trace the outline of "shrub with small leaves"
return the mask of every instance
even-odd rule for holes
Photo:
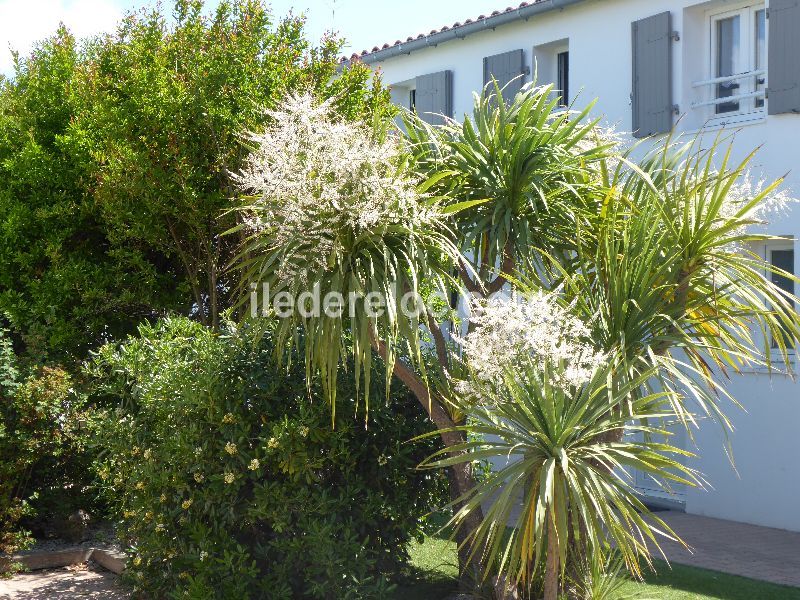
[[[432,428],[406,390],[393,386],[388,401],[371,403],[368,424],[352,383],[341,380],[335,425],[316,381],[307,389],[301,349],[289,369],[276,366],[272,337],[229,326],[220,335],[182,318],[140,328],[139,336],[119,346],[106,346],[94,361],[99,393],[121,397],[119,408],[108,413],[99,434],[109,452],[96,468],[119,515],[132,555],[129,572],[137,588],[156,597],[225,598],[378,598],[387,594],[391,577],[407,559],[406,544],[424,533],[426,513],[446,501],[446,480],[414,468],[438,442],[405,443]],[[383,392],[382,370],[376,370],[372,383]]]
[[[91,485],[92,452],[88,443],[88,424],[93,416],[84,398],[75,388],[72,376],[60,367],[23,367],[18,364],[8,335],[0,328],[0,554],[10,554],[24,547],[31,541],[27,530],[42,528],[48,519],[58,521],[77,508],[95,509],[91,494],[86,492]]]

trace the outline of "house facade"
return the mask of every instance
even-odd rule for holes
[[[494,76],[501,84],[521,85],[537,73],[539,83],[553,83],[580,107],[596,98],[595,114],[632,137],[659,139],[675,127],[678,132],[734,135],[734,160],[740,160],[760,146],[751,168],[755,179],[772,180],[786,175],[786,185],[800,196],[800,0],[541,0],[485,15],[363,53],[356,58],[380,70],[396,104],[416,109],[424,118],[437,121],[436,112],[458,118],[472,110],[472,95]],[[671,495],[660,494],[644,475],[636,474],[636,483],[643,495],[696,514],[800,531],[800,385],[785,375],[756,370],[732,375],[727,387],[744,408],[726,407],[736,430],[727,439],[718,424],[704,422],[685,445],[699,454],[690,464],[706,475],[712,489],[676,489]],[[800,273],[797,240],[800,236],[800,205],[771,222],[767,231],[786,240],[756,249],[769,260],[790,272]],[[791,280],[775,282],[795,292]]]

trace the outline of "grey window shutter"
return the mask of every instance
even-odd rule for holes
[[[514,97],[521,89],[524,83],[525,66],[524,61],[523,50],[519,49],[483,58],[484,82],[484,86],[490,82],[492,78],[496,79],[501,89],[505,88],[503,92],[504,97],[507,101]]]
[[[768,62],[767,75],[768,83],[767,96],[768,114],[800,113],[800,0],[770,0],[768,11]]]
[[[632,124],[633,136],[641,138],[656,134],[669,132],[672,127],[671,34],[671,21],[669,12],[665,12],[632,23]]]
[[[444,120],[441,115],[452,117],[452,72],[448,70],[416,77],[415,109],[420,118],[431,124],[442,124]]]

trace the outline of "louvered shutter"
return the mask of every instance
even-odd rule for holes
[[[768,12],[768,82],[767,99],[768,111],[769,115],[800,112],[800,0],[770,0]]]
[[[656,134],[669,132],[672,127],[671,37],[671,21],[669,12],[665,12],[632,23],[632,128],[634,137],[645,137]]]
[[[521,89],[524,83],[524,77],[525,71],[523,50],[519,49],[483,58],[484,80],[484,86],[492,81],[492,77],[497,80],[499,86],[503,91],[504,98],[508,101],[514,97]],[[494,93],[490,89],[488,93]]]
[[[442,124],[444,120],[441,115],[452,117],[452,72],[448,70],[416,77],[415,109],[418,115],[425,121],[431,124]]]

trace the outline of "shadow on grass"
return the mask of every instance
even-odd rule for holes
[[[412,567],[398,583],[398,586],[393,596],[394,600],[422,600],[441,599],[457,590],[458,563],[455,542],[449,541],[445,535],[438,537],[427,537],[423,543],[412,542],[409,548],[412,561]]]

